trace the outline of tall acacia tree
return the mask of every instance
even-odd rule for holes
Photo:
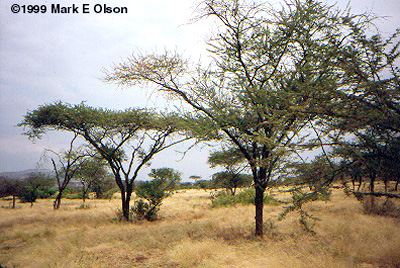
[[[37,109],[26,114],[23,121],[18,125],[29,129],[24,133],[32,138],[36,138],[48,131],[55,130],[72,132],[86,140],[107,162],[113,174],[121,193],[123,218],[129,220],[130,201],[133,190],[134,182],[143,167],[150,164],[150,160],[158,153],[186,139],[183,135],[176,139],[172,138],[173,134],[177,134],[184,127],[179,117],[173,114],[160,114],[143,109],[129,109],[122,111],[117,111],[90,107],[84,104],[72,105],[59,102],[41,106]]]
[[[337,97],[332,92],[341,87],[343,71],[338,66],[338,53],[350,45],[346,35],[352,35],[350,28],[355,24],[362,23],[363,17],[351,16],[347,13],[338,11],[315,0],[288,0],[279,10],[275,10],[270,6],[236,0],[205,0],[199,7],[198,19],[214,18],[217,26],[214,34],[207,43],[213,59],[209,66],[193,65],[176,53],[172,52],[146,55],[135,54],[127,60],[107,71],[106,80],[120,85],[131,86],[140,84],[154,85],[156,89],[190,105],[186,115],[197,118],[205,126],[197,128],[205,134],[218,139],[229,147],[237,148],[246,160],[252,172],[256,194],[255,200],[256,220],[255,234],[261,237],[263,233],[263,196],[266,188],[272,185],[277,170],[285,157],[303,140],[300,135],[307,125],[323,112],[320,103],[329,103]]]

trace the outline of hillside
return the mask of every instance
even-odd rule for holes
[[[2,172],[0,173],[0,177],[5,177],[10,179],[23,180],[28,178],[30,174],[35,173],[39,173],[47,175],[52,175],[53,173],[53,171],[46,169],[26,169],[28,170],[13,172]]]

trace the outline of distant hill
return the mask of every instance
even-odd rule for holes
[[[0,177],[4,177],[9,179],[20,180],[25,180],[25,179],[29,178],[30,174],[34,173],[38,174],[36,173],[47,175],[54,175],[54,173],[52,170],[44,169],[29,169],[27,170],[15,172],[4,172],[0,173]],[[69,182],[69,187],[79,188],[83,186],[82,185],[79,181],[75,179],[71,179],[70,184]]]
[[[48,175],[53,175],[53,171],[52,170],[44,169],[29,169],[27,170],[15,172],[4,172],[0,173],[0,177],[5,177],[9,179],[22,180],[27,179],[31,173],[38,173]]]

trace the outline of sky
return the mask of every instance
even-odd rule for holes
[[[176,50],[185,57],[207,59],[207,54],[204,42],[212,26],[206,20],[193,24],[188,23],[198,2],[193,0],[121,0],[117,1],[103,0],[26,1],[18,0],[0,0],[0,172],[10,172],[36,168],[44,149],[60,150],[67,148],[69,136],[58,133],[50,133],[34,143],[22,134],[24,130],[15,126],[22,121],[27,111],[34,110],[40,105],[60,101],[75,104],[85,101],[88,106],[122,109],[133,107],[151,108],[167,105],[161,96],[138,88],[121,89],[114,84],[104,83],[101,78],[105,76],[101,70],[107,69],[127,58],[135,51],[143,53],[168,50]],[[188,152],[184,159],[178,151],[184,151],[186,146],[182,145],[156,155],[150,168],[171,167],[182,172],[185,180],[192,175],[199,175],[206,179],[216,171],[209,168],[206,162],[208,154],[211,149],[206,146],[196,148]],[[353,0],[350,4],[354,13],[368,12],[387,17],[376,22],[383,34],[391,33],[400,26],[400,0]],[[80,13],[51,13],[51,5],[59,3],[66,7],[75,5]],[[127,13],[95,13],[105,6],[112,7],[127,7]],[[37,4],[46,6],[46,13],[27,13],[29,5]],[[347,1],[338,0],[327,2],[345,8]],[[16,4],[20,5],[20,13],[13,13],[11,7]],[[82,14],[82,4],[87,4],[88,13]],[[141,177],[148,173],[145,169]]]

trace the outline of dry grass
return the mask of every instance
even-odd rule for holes
[[[290,215],[282,222],[275,221],[282,208],[278,206],[265,207],[266,233],[264,239],[255,239],[252,234],[254,221],[254,207],[250,206],[210,209],[209,192],[190,190],[180,192],[165,200],[161,212],[162,219],[155,222],[121,223],[115,220],[115,210],[120,207],[120,200],[88,200],[89,209],[78,209],[82,202],[78,200],[64,200],[59,211],[52,211],[52,200],[40,200],[31,208],[26,204],[18,203],[17,210],[7,208],[9,201],[0,200],[0,264],[4,267],[173,267],[400,267],[400,220],[393,218],[363,214],[363,208],[359,202],[337,190],[330,202],[318,202],[308,205],[307,209],[321,219],[315,226],[316,235],[305,233],[299,225],[295,214]]]

